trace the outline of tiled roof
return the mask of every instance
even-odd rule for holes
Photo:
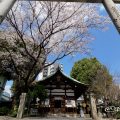
[[[42,80],[40,80],[40,81],[43,81],[48,79],[54,75],[59,71],[61,74],[70,80],[78,84],[84,85],[87,86],[87,84],[83,83],[65,74],[65,73],[63,73],[63,71],[61,71],[60,67],[58,67],[58,69],[56,70],[56,72],[48,76],[47,77],[42,79]],[[39,81],[38,82],[39,82]]]

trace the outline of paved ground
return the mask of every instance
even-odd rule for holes
[[[28,117],[26,118],[22,118],[22,120],[93,120],[90,118],[85,118],[87,119],[83,118],[79,118],[67,117],[68,118],[64,117],[53,117],[49,118],[49,117],[44,118],[38,117]],[[0,116],[0,120],[19,120],[19,119],[6,116]]]
[[[7,116],[0,116],[0,120],[93,120],[90,118],[80,118],[66,117],[53,117],[49,118],[49,117],[44,118],[38,117],[30,117],[19,119]],[[109,118],[105,119],[102,118],[98,120],[116,120],[116,119],[113,119]],[[120,120],[120,119],[117,119],[118,120]]]

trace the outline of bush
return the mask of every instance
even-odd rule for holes
[[[119,119],[120,119],[120,111],[116,113],[116,118]]]
[[[11,117],[16,117],[17,116],[18,108],[15,104],[14,109],[11,110],[9,114]]]
[[[17,111],[11,111],[10,114],[11,117],[16,117],[17,115]]]
[[[10,110],[9,108],[5,107],[0,107],[0,115],[7,115]]]

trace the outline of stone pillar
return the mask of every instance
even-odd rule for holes
[[[20,97],[20,101],[18,110],[17,117],[19,119],[21,119],[23,115],[25,105],[26,93],[22,93]]]
[[[103,3],[108,13],[111,18],[119,33],[120,35],[120,12],[113,1],[111,0],[103,0]]]
[[[0,25],[1,23],[4,19],[7,14],[14,4],[16,0],[0,0]]]
[[[94,94],[90,93],[90,99],[91,111],[92,118],[95,120],[99,120],[97,113],[96,102],[96,98],[95,100]]]

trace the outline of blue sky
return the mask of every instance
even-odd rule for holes
[[[96,57],[102,64],[106,65],[109,70],[111,74],[120,74],[120,36],[115,27],[112,23],[109,27],[110,28],[106,31],[95,30],[91,30],[92,33],[95,38],[95,40],[90,43],[90,47],[92,48],[92,57]],[[76,61],[81,59],[85,57],[91,57],[86,55],[77,54],[77,55],[73,57],[75,58],[67,57],[59,61],[59,63],[62,63],[64,67],[64,72],[68,75],[69,75],[72,68],[72,67]],[[9,89],[12,83],[10,82],[12,81],[8,81],[6,87],[6,91],[10,92],[9,91]],[[102,5],[100,8],[100,12],[103,14],[108,14],[105,11],[104,7]],[[120,83],[120,81],[115,81],[118,83]]]
[[[110,25],[110,26],[109,30],[105,31],[98,31],[94,30],[92,31],[95,37],[95,39],[90,45],[90,46],[92,49],[92,54],[91,52],[92,57],[96,57],[102,64],[106,65],[108,69],[109,69],[111,74],[116,73],[120,73],[120,37],[115,27],[113,26],[115,25]],[[74,62],[81,59],[85,57],[89,57],[91,56],[77,54],[74,58],[67,57],[62,60],[61,61],[61,62],[64,66],[64,72],[67,74],[69,74],[73,65],[74,65]]]
[[[112,75],[116,74],[120,74],[120,36],[118,32],[113,24],[111,24],[110,26],[109,24],[109,29],[105,31],[97,30],[91,30],[92,33],[95,38],[95,40],[90,43],[90,47],[92,50],[91,55],[92,53],[92,57],[96,57],[100,62],[106,66],[107,66],[107,67]],[[70,57],[65,58],[60,62],[63,64],[64,68],[64,72],[69,75],[72,68],[72,67],[76,61],[81,59],[85,57],[89,57],[91,56],[77,54],[74,58],[70,58]],[[100,10],[101,14],[107,14],[107,13],[103,6],[101,4]],[[116,83],[120,83],[119,79],[118,81],[117,79]]]

